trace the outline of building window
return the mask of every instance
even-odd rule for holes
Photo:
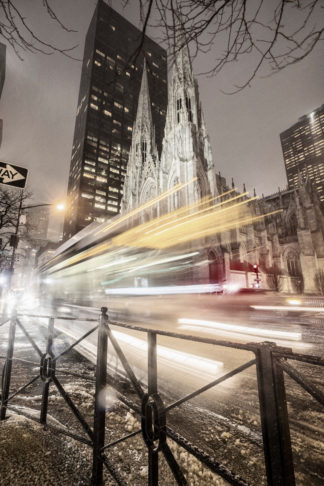
[[[83,176],[90,179],[94,179],[94,175],[92,174],[90,174],[85,172],[84,171]]]
[[[186,106],[188,114],[188,119],[191,123],[192,121],[192,115],[191,100],[190,98],[186,96]]]
[[[182,100],[183,99],[179,98],[176,103],[177,103],[177,123],[180,123],[181,118],[180,116],[180,112],[182,108]]]
[[[144,141],[142,143],[142,162],[144,163],[146,161],[147,155],[147,143],[148,142]]]

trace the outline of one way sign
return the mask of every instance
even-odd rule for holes
[[[11,165],[4,162],[0,162],[0,183],[11,186],[19,187],[24,189],[27,179],[28,169],[17,166]]]

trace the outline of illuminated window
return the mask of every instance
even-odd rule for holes
[[[94,206],[95,208],[104,209],[105,209],[105,205],[103,204],[95,203]]]
[[[90,173],[83,172],[83,176],[90,179],[94,179],[96,177],[92,174],[88,174]]]
[[[84,169],[89,172],[95,173],[95,168],[91,167],[89,167],[85,165]]]
[[[81,197],[88,199],[93,199],[94,196],[90,194],[86,193],[81,193]]]
[[[107,209],[113,212],[118,212],[118,208],[110,205],[109,206],[108,204]]]
[[[95,110],[98,110],[98,106],[93,103],[90,103],[90,107]]]
[[[97,176],[96,179],[98,182],[107,182],[107,178],[101,176]]]
[[[95,166],[96,165],[95,162],[88,159],[85,159],[85,164],[92,165],[90,166]]]
[[[110,186],[109,187],[109,191],[117,193],[119,192],[117,188]]]
[[[120,109],[124,108],[123,107],[121,104],[115,101],[114,102],[114,106]]]
[[[112,115],[112,113],[110,111],[106,110],[104,110],[104,114],[107,116],[111,117]]]

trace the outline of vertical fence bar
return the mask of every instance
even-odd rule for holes
[[[11,379],[12,363],[12,359],[14,350],[15,334],[16,330],[16,313],[11,319],[10,323],[8,345],[6,358],[4,366],[2,381],[1,405],[0,416],[0,420],[5,420],[6,416],[7,405],[7,401],[9,396],[10,385]]]
[[[156,339],[156,333],[150,331],[148,334],[148,395],[150,396],[157,393],[157,362]],[[158,479],[159,475],[158,466],[158,451],[153,450],[149,449],[148,480],[148,486],[158,486]]]
[[[274,343],[262,343],[256,352],[256,361],[260,409],[267,480],[269,486],[295,486],[294,470],[290,436],[287,406],[283,372],[272,353],[276,346]]]
[[[92,479],[91,484],[94,486],[103,486],[103,461],[101,455],[101,450],[104,445],[105,435],[105,403],[103,393],[106,385],[107,375],[107,352],[108,344],[107,323],[108,321],[107,308],[102,306],[98,330],[97,356],[96,371],[95,396],[94,423],[93,456],[93,460]]]
[[[40,418],[40,423],[45,425],[46,424],[48,405],[49,388],[50,384],[50,380],[47,381],[43,383],[42,398]],[[52,356],[52,351],[54,331],[54,318],[50,316],[48,326],[48,337],[46,350],[46,354]]]

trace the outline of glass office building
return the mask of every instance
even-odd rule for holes
[[[119,213],[123,191],[123,187],[132,135],[133,124],[135,120],[143,67],[145,57],[147,66],[153,121],[155,127],[158,149],[161,153],[167,105],[167,64],[166,51],[146,36],[143,40],[141,31],[107,5],[104,1],[100,0],[92,18],[86,37],[78,103],[68,186],[68,207],[65,218],[63,235],[66,240],[93,221],[101,222]]]
[[[313,184],[317,191],[321,202],[324,203],[324,104],[322,106],[310,113],[301,117],[292,127],[280,134],[282,147],[289,188],[298,187],[299,179],[301,174],[304,178],[308,177]]]

